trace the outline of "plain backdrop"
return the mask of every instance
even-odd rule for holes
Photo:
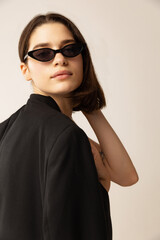
[[[19,0],[0,0],[0,123],[7,118],[20,107],[25,104],[32,91],[29,83],[25,80],[20,71],[18,53],[18,40],[23,29],[30,20],[39,13],[44,14],[48,12],[56,12],[64,15],[73,21],[81,31],[87,42],[90,50],[94,66],[99,80],[105,93],[108,106],[101,110],[121,140],[130,156],[136,168],[139,175],[139,182],[131,187],[122,187],[112,182],[110,191],[109,191],[113,229],[113,240],[160,240],[160,156],[159,152],[160,126],[160,109],[159,105],[160,101],[160,28],[160,0],[82,0],[78,1],[74,0],[61,0],[57,1],[49,0],[29,0],[25,1]],[[82,113],[78,112],[73,114],[74,121],[85,131],[88,136],[97,141],[96,136]]]

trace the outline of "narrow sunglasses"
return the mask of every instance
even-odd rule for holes
[[[83,47],[82,43],[74,43],[76,44],[71,44],[67,45],[60,49],[54,50],[50,48],[42,48],[30,51],[25,55],[24,60],[25,61],[28,56],[29,56],[37,60],[42,62],[46,62],[51,60],[55,57],[56,53],[62,53],[63,56],[68,57],[74,57],[78,55],[82,52],[83,48]]]

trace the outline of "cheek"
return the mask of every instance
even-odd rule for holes
[[[40,63],[33,63],[33,62],[29,64],[29,69],[31,74],[33,78],[33,81],[35,78],[35,81],[37,77],[40,78],[38,77],[43,75],[41,74],[43,74],[45,69],[44,70],[44,66]]]

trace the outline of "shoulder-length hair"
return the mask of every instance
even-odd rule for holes
[[[83,64],[83,79],[81,84],[78,88],[71,92],[65,97],[72,98],[73,107],[73,111],[83,111],[87,113],[103,108],[106,104],[104,93],[100,84],[98,81],[94,68],[89,50],[86,42],[84,38],[79,30],[71,20],[60,14],[56,13],[48,13],[45,15],[36,15],[26,26],[22,32],[20,37],[18,46],[19,56],[21,62],[26,62],[27,60],[24,61],[24,57],[27,53],[29,45],[29,40],[32,33],[35,28],[43,24],[53,22],[58,22],[64,24],[70,31],[74,37],[75,41],[83,43],[84,48],[82,52]]]

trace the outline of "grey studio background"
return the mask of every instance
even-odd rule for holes
[[[102,111],[109,122],[121,140],[129,154],[139,174],[139,182],[135,185],[131,187],[122,187],[112,182],[110,191],[109,191],[113,229],[113,240],[160,240],[160,156],[159,152],[160,126],[160,109],[159,105],[160,101],[160,65],[160,1],[156,0],[83,0],[79,1],[73,0],[61,0],[57,1],[49,0],[44,1],[40,0],[35,1],[31,0],[24,1],[20,0],[0,0],[0,123],[7,118],[25,103],[32,92],[30,85],[22,76],[19,65],[18,50],[18,41],[22,30],[32,17],[40,13],[46,13],[50,11],[57,12],[64,15],[72,20],[78,27],[84,36],[88,44],[97,75],[106,95],[107,105]],[[75,122],[85,131],[88,136],[97,141],[96,137],[94,133],[82,113],[78,112],[73,115]]]

